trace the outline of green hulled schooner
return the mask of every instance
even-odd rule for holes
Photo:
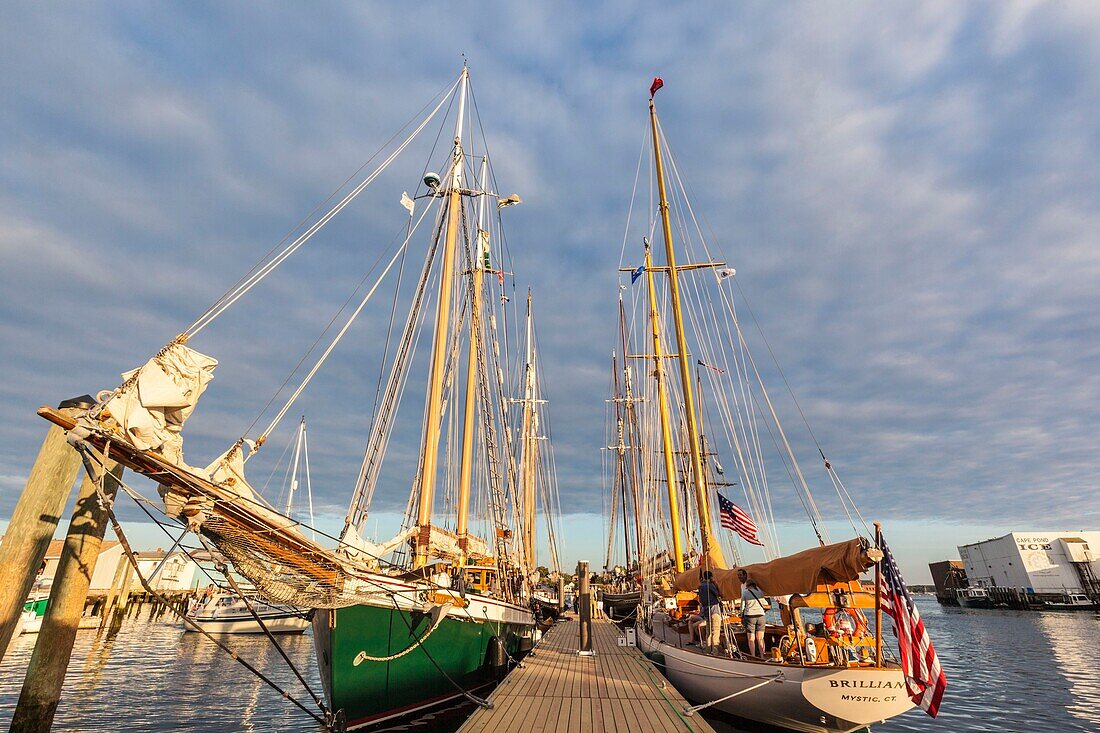
[[[493,246],[500,240],[501,211],[521,198],[497,195],[485,141],[470,134],[482,128],[470,99],[469,72],[464,66],[458,78],[424,108],[432,110],[346,196],[281,250],[272,252],[188,328],[141,367],[124,374],[122,384],[67,412],[42,407],[40,414],[70,431],[71,441],[95,462],[116,461],[155,480],[168,517],[220,552],[266,601],[314,609],[313,630],[324,691],[321,718],[332,730],[363,727],[463,696],[473,699],[535,642],[536,524],[551,529],[549,513],[541,521],[536,510],[555,507],[552,461],[528,295],[526,329],[507,327],[510,306],[503,265],[494,265]],[[388,167],[435,118],[454,112],[454,134],[442,175],[426,173],[413,195],[400,195],[408,223],[347,303],[359,301],[338,330],[336,317],[323,335],[336,331],[270,424],[254,440],[244,436],[204,469],[184,463],[181,431],[218,363],[188,346],[197,334],[298,250]],[[267,502],[246,480],[244,470],[388,277],[394,294],[387,308],[392,329],[380,358],[379,386],[364,458],[341,535],[328,544]],[[423,380],[426,392],[420,442],[403,526],[393,539],[375,544],[363,536],[375,488],[407,480],[382,471],[405,390]],[[431,228],[419,275],[404,284],[404,264],[421,225]],[[432,334],[426,378],[413,367],[420,333]],[[552,531],[546,564],[556,568]],[[403,329],[400,325],[398,303],[408,303]],[[508,349],[508,333],[514,334],[516,349]]]

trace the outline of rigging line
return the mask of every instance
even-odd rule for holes
[[[235,594],[244,602],[253,618],[306,691],[326,716],[329,711],[321,697],[317,695],[268,628],[252,604],[233,578],[226,563],[219,563],[217,568],[223,575]],[[200,534],[195,534],[208,553],[214,556],[214,548],[207,539]]]
[[[398,345],[393,357],[381,408],[372,422],[363,459],[345,521],[346,525],[354,525],[358,531],[362,530],[372,499],[383,457],[392,433],[390,427],[400,403],[400,399],[409,375],[409,368],[418,345],[421,331],[418,326],[426,314],[422,306],[432,297],[428,291],[432,266],[438,248],[444,222],[444,208],[441,204],[438,208],[431,245],[426,252],[420,275]]]
[[[258,491],[261,495],[265,492],[269,484],[282,462],[290,448],[294,443],[293,437],[286,445],[282,453],[274,463],[271,471],[268,477]],[[285,477],[284,479],[284,487],[285,485]]]
[[[747,296],[738,279],[734,278],[735,284],[740,294],[761,337],[764,342],[769,354],[779,373],[787,389],[812,440],[824,459],[824,453],[822,448],[806,417],[804,412],[775,354],[758,320]],[[702,230],[696,217],[694,211],[689,202],[688,207],[705,248],[706,246],[706,240],[702,235]],[[704,212],[701,215],[713,239],[717,242],[717,237]],[[682,189],[685,189],[685,198],[687,195],[687,189],[691,188],[690,184],[685,183],[681,177],[677,168],[677,178]],[[675,169],[675,162],[673,166]]]
[[[139,582],[148,594],[155,598],[189,625],[230,655],[258,678],[322,725],[329,727],[329,721],[308,708],[223,643],[216,639],[178,609],[159,593],[153,589],[141,572],[139,564],[119,523],[113,509],[112,502],[107,499],[102,487],[102,477],[100,477],[98,491],[113,530],[123,547],[126,556],[133,567]],[[92,468],[86,450],[82,451],[86,471]],[[322,712],[326,712],[322,704]]]
[[[444,98],[424,121],[381,164],[338,203],[278,255],[246,280],[233,295],[226,299],[211,312],[201,318],[183,333],[188,338],[192,338],[249,291],[309,240],[334,217],[348,205],[398,157],[428,124],[448,98]]]
[[[646,130],[641,143],[633,186],[628,208],[620,252],[619,267],[623,267],[624,265],[627,244],[640,177],[640,173],[645,155],[647,138],[650,133]],[[619,281],[624,280],[623,273],[619,273]]]
[[[406,238],[360,303],[306,376],[287,402],[260,436],[262,440],[275,428],[301,394],[328,357],[332,352],[379,287],[381,283],[407,246],[410,239]]]
[[[745,352],[747,354],[754,373],[760,386],[761,391],[769,408],[770,412],[782,439],[799,480],[806,495],[809,503],[820,518],[822,518],[807,484],[804,476],[791,448],[785,432],[779,421],[761,376],[749,351],[746,344]],[[702,231],[694,211],[687,199],[687,190],[674,159],[670,152],[671,167],[687,203],[687,208],[690,213],[706,252],[709,257],[710,251],[706,244],[706,240],[702,235]],[[782,372],[775,357],[751,308],[739,283],[734,282],[742,296],[746,301],[746,307],[748,307],[759,330],[777,367]],[[726,298],[725,290],[719,289],[723,301],[732,315],[733,310]],[[787,381],[785,376],[782,377],[797,406],[797,400],[794,396],[793,391]],[[744,338],[738,325],[737,331],[740,339],[744,344]],[[803,420],[809,430],[809,426],[803,413]],[[823,541],[819,534],[819,541]],[[817,443],[816,438],[814,438],[815,445]],[[801,408],[799,407],[800,414],[802,414]],[[811,437],[813,437],[811,429]]]
[[[446,94],[446,98],[450,98],[453,91],[460,81],[456,79],[449,87],[445,85],[434,95],[413,115],[374,153],[357,169],[352,173],[327,197],[320,202],[293,227],[249,270],[209,307],[192,326],[198,323],[249,277],[253,273],[284,243],[322,208],[326,204],[330,201],[352,180],[390,145],[393,141],[431,106],[432,102],[442,94]]]
[[[243,434],[247,435],[256,425],[297,373],[335,323],[384,259],[386,251],[384,249],[378,256],[355,288],[348,296],[340,307],[333,315],[329,322],[317,336],[306,351],[246,429]],[[406,247],[417,229],[431,207],[425,207],[425,212],[412,228],[408,229],[401,247]],[[395,235],[390,244],[397,240],[400,235]],[[399,247],[398,254],[403,251]]]
[[[373,425],[378,413],[380,403],[379,398],[381,394],[386,365],[389,361],[392,334],[405,271],[406,250],[402,254],[398,270],[387,328],[385,344],[379,364],[378,375],[371,415],[368,424]],[[412,232],[413,218],[410,213],[406,237],[411,237]]]

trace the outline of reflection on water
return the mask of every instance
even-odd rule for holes
[[[878,733],[909,731],[1100,731],[1100,682],[1095,650],[1100,634],[1100,615],[1093,613],[1032,612],[943,608],[928,596],[917,598],[950,684],[937,721],[915,710],[874,729]],[[141,613],[126,621],[116,636],[98,637],[93,630],[78,635],[54,731],[124,730],[138,732],[185,731],[318,731],[316,724],[201,636],[184,632],[167,616]],[[308,705],[309,697],[264,638],[239,636],[225,639],[240,655]],[[36,636],[16,638],[0,666],[0,730],[10,720]],[[457,729],[474,708],[463,702],[387,729],[412,733],[446,733]],[[309,634],[279,638],[314,689],[321,691]],[[739,730],[725,721],[713,720],[714,728],[729,732]]]
[[[1091,731],[1100,731],[1100,683],[1096,658],[1090,654],[1100,636],[1100,615],[1090,612],[1042,612],[966,609],[940,606],[933,598],[919,597],[920,610],[949,681],[938,719],[933,720],[918,709],[874,729],[885,733],[895,731]]]

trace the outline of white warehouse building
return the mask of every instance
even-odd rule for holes
[[[1077,531],[1073,532],[1014,532],[1004,536],[957,547],[964,565],[970,587],[993,587],[1018,589],[1024,593],[1043,594],[1083,593],[1093,595],[1100,593],[1100,531]]]

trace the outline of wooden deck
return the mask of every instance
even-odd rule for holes
[[[660,733],[715,733],[699,715],[688,717],[681,712],[688,704],[637,648],[617,645],[618,628],[608,620],[592,620],[593,656],[577,655],[579,623],[575,620],[558,622],[543,638],[521,667],[514,669],[490,696],[493,708],[476,710],[457,733],[478,733],[500,731],[531,733],[562,731],[581,732],[637,733],[652,731]]]

